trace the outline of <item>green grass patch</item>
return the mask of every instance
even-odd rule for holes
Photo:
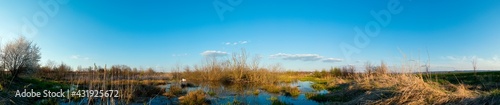
[[[208,95],[213,97],[214,95],[215,97],[216,93],[212,91],[208,91],[207,93]]]
[[[462,84],[474,86],[479,86],[483,87],[482,89],[487,91],[489,90],[499,88],[495,84],[500,82],[500,72],[498,71],[493,71],[491,72],[478,72],[477,74],[470,72],[465,73],[461,72],[452,72],[446,73],[432,74],[428,76],[427,75],[423,75],[424,80],[437,82],[441,84]]]
[[[311,85],[312,88],[316,90],[325,90],[326,89],[326,85],[324,84],[313,83],[315,84]]]
[[[303,81],[309,81],[320,84],[327,84],[328,80],[327,79],[319,78],[308,76],[306,77],[301,78],[298,80]]]
[[[30,88],[34,90],[35,91],[41,91],[46,90],[55,91],[59,91],[61,89],[66,90],[70,88],[70,85],[57,82],[58,81],[54,81],[44,80],[36,78],[20,78],[20,82],[28,85],[24,85],[28,87],[25,88]]]
[[[306,98],[312,100],[319,102],[344,102],[349,100],[345,98],[347,97],[338,96],[329,94],[322,94],[310,93],[306,93]]]
[[[496,97],[500,96],[500,89],[495,89],[489,92],[490,94],[490,96]]]
[[[330,86],[325,89],[329,91],[331,92],[336,91],[342,91],[343,89],[343,88],[337,85],[333,86]]]
[[[297,81],[298,79],[298,77],[297,76],[287,75],[279,75],[278,78],[279,81],[285,83],[292,83]]]
[[[449,83],[457,84],[462,83],[470,85],[478,85],[487,82],[500,82],[500,79],[496,79],[499,78],[500,78],[500,72],[496,71],[492,71],[494,72],[478,72],[477,74],[473,73],[465,73],[455,72],[445,73],[435,74],[431,74],[430,77],[424,76],[424,80],[425,79],[435,80],[436,78],[439,80],[445,80],[451,82]]]

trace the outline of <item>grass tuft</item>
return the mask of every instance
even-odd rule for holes
[[[255,95],[256,96],[260,94],[260,91],[261,90],[257,89],[253,91],[253,95]]]
[[[301,92],[298,87],[284,87],[284,91],[286,96],[290,96],[295,97],[299,96],[301,93]]]
[[[203,91],[204,90],[196,90],[198,91],[194,91],[189,93],[180,100],[182,105],[208,105],[207,100],[206,102],[206,98],[205,94],[206,95]]]
[[[282,88],[280,86],[272,85],[264,85],[262,88],[266,91],[270,93],[277,93],[281,92]]]

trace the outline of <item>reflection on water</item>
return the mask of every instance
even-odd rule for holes
[[[212,93],[212,96],[207,97],[211,102],[211,104],[224,104],[231,103],[235,101],[241,102],[245,104],[271,104],[270,97],[276,97],[282,102],[298,105],[314,105],[319,103],[315,101],[307,99],[305,93],[313,93],[324,94],[329,92],[325,90],[318,91],[313,89],[311,86],[314,83],[307,81],[299,81],[294,83],[288,84],[279,84],[282,86],[287,86],[298,87],[302,94],[296,97],[286,96],[283,94],[279,94],[269,93],[259,88],[261,86],[257,86],[249,84],[220,84],[216,82],[195,82],[195,87],[191,87],[183,88],[183,90],[189,92],[201,89],[208,93]],[[167,92],[171,86],[179,86],[174,84],[169,84],[161,86],[162,88],[166,88]],[[260,91],[258,95],[252,93],[255,91]]]

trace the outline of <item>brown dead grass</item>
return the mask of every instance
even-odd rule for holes
[[[473,91],[469,90],[463,85],[453,85],[447,88],[454,88],[452,89],[447,89],[437,83],[433,82],[426,82],[420,77],[416,75],[410,74],[382,74],[384,75],[370,76],[361,76],[355,79],[351,84],[352,84],[349,88],[349,90],[354,90],[359,91],[365,93],[360,95],[348,102],[348,103],[353,104],[407,104],[412,105],[435,104],[444,104],[456,102],[460,102],[456,100],[468,99],[476,97],[478,95]],[[455,91],[448,91],[453,90]]]
[[[206,100],[206,95],[203,90],[196,90],[198,91],[194,91],[189,93],[185,96],[181,98],[180,99],[181,105],[208,105],[207,101]]]
[[[207,57],[203,65],[199,66],[197,65],[184,67],[182,72],[181,70],[181,66],[179,65],[173,69],[174,74],[181,73],[181,78],[184,78],[190,81],[211,81],[220,82],[228,84],[232,83],[235,84],[241,83],[264,84],[273,84],[278,83],[279,79],[277,75],[282,71],[282,67],[278,64],[267,67],[260,67],[260,58],[256,56],[253,60],[248,60],[248,56],[244,50],[240,53],[233,53],[232,57],[225,59],[219,59],[215,57]],[[173,78],[176,79],[181,79],[179,78]]]

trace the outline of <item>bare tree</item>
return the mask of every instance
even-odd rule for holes
[[[18,38],[13,42],[11,42],[7,43],[3,49],[3,51],[1,57],[3,61],[3,65],[4,65],[6,69],[10,71],[13,78],[17,78],[19,74],[24,73],[29,73],[34,71],[38,67],[38,63],[41,57],[40,51],[40,48],[35,44],[31,41],[27,40],[25,37],[21,36]]]
[[[477,59],[478,58],[474,57],[472,59],[472,64],[475,76],[477,74],[476,70],[477,68]]]

